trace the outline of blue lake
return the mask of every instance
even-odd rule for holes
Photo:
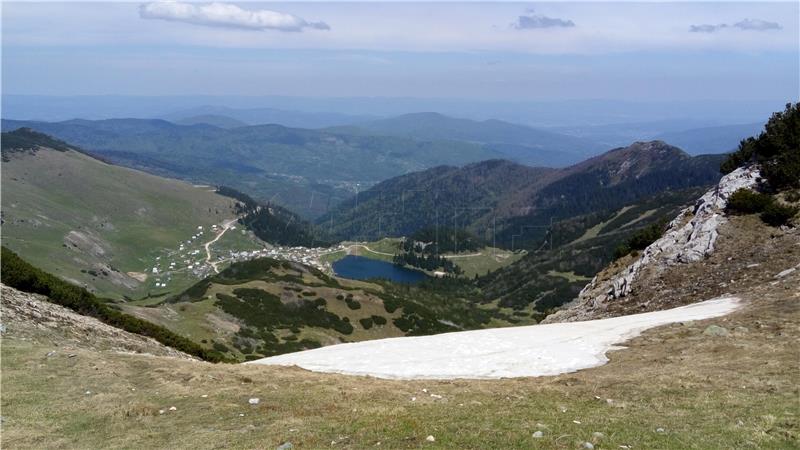
[[[428,276],[423,272],[402,267],[389,262],[382,261],[359,256],[349,255],[333,263],[332,267],[336,275],[345,278],[360,280],[364,280],[376,278],[388,279],[395,282],[410,284],[418,283]]]

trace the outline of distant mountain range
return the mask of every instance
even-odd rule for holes
[[[694,123],[681,129],[718,125],[755,122],[784,107],[785,99],[760,101],[730,99],[726,100],[665,101],[657,102],[606,100],[535,101],[521,99],[492,101],[469,99],[394,97],[342,97],[236,96],[187,95],[164,96],[91,95],[81,96],[17,95],[2,93],[3,118],[50,121],[59,121],[77,118],[98,119],[121,118],[165,118],[178,111],[188,112],[183,117],[212,113],[233,116],[221,112],[198,111],[205,105],[214,105],[232,109],[269,109],[307,113],[331,113],[364,118],[339,124],[349,124],[367,121],[371,118],[390,117],[421,111],[435,111],[446,115],[467,118],[478,121],[494,119],[540,128],[549,127],[579,127],[624,124],[682,121]],[[649,138],[643,135],[628,138],[625,143]],[[655,133],[677,130],[660,127]],[[290,124],[279,121],[269,121],[268,123]]]
[[[431,112],[401,115],[396,117],[357,124],[349,127],[340,127],[339,130],[355,134],[367,133],[371,134],[404,137],[427,140],[463,141],[484,144],[489,148],[504,154],[506,158],[525,164],[539,166],[558,167],[571,164],[602,151],[605,147],[593,141],[497,120],[479,121],[455,118]]]
[[[157,174],[205,183],[230,186],[260,200],[283,205],[309,219],[317,218],[352,195],[388,178],[441,165],[458,166],[491,159],[504,159],[531,166],[566,167],[598,154],[606,147],[594,140],[497,120],[479,121],[455,118],[436,113],[415,113],[384,119],[323,113],[297,113],[267,108],[251,109],[210,107],[191,108],[169,117],[177,123],[159,119],[111,119],[94,121],[77,119],[60,122],[2,120],[3,130],[29,127],[75,144],[112,162]],[[664,138],[682,142],[695,152],[707,149],[713,153],[734,145],[742,136],[758,130],[756,124],[674,132]],[[271,119],[325,127],[320,129],[295,128],[275,124],[243,125]],[[356,123],[352,125],[328,126],[336,123]]]
[[[216,123],[225,123],[235,121],[244,125],[254,125],[277,124],[292,128],[309,128],[314,129],[344,125],[373,120],[377,116],[363,115],[354,115],[326,112],[319,112],[297,111],[272,108],[253,108],[241,109],[218,106],[200,106],[170,113],[159,117],[180,124],[203,123],[220,126]],[[214,123],[208,121],[198,122],[198,116],[201,120],[211,117]],[[233,128],[229,126],[221,126],[225,128]],[[224,117],[224,121],[220,120]]]
[[[248,126],[248,124],[239,120],[227,116],[210,114],[202,114],[200,115],[190,116],[174,120],[172,122],[181,125],[209,125],[221,128],[228,129]]]

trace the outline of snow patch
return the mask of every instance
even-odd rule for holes
[[[606,351],[650,328],[676,322],[700,320],[725,315],[737,309],[740,304],[739,299],[730,297],[716,299],[672,309],[599,320],[456,332],[429,336],[393,338],[336,345],[252,361],[245,364],[297,366],[311,371],[370,376],[388,379],[490,379],[556,375],[598,366],[607,362]]]

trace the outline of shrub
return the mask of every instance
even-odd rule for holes
[[[358,301],[348,297],[345,301],[349,309],[353,310],[357,310],[361,308],[361,304]]]
[[[800,187],[800,103],[788,103],[784,111],[773,114],[767,123],[763,132],[756,138],[751,137],[741,142],[738,150],[730,154],[721,167],[722,173],[728,173],[750,162],[758,162],[761,166],[761,174],[771,188],[777,191]]]
[[[662,219],[637,231],[624,243],[619,245],[614,251],[614,258],[618,259],[632,252],[639,250],[643,250],[662,236],[667,223],[667,221]]]
[[[375,325],[384,325],[387,323],[387,319],[381,316],[376,315],[372,315],[371,318]]]
[[[764,208],[764,211],[760,214],[760,218],[766,223],[772,226],[776,226],[788,225],[793,217],[798,213],[798,208],[786,205],[783,205],[776,202],[773,202]]]
[[[769,195],[753,191],[749,189],[743,188],[733,193],[729,198],[726,208],[726,212],[733,214],[753,214],[762,212],[770,205],[774,203],[774,199]]]
[[[359,322],[364,329],[367,330],[373,327],[373,319],[371,318],[363,318],[359,320]]]
[[[229,348],[223,344],[218,342],[214,342],[212,346],[216,351],[223,353],[225,353],[229,352]]]

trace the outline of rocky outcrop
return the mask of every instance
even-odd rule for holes
[[[644,273],[656,275],[670,266],[689,263],[701,260],[714,251],[714,246],[719,234],[718,229],[726,220],[724,212],[729,196],[740,188],[754,188],[760,173],[756,167],[738,169],[722,178],[716,187],[710,190],[697,201],[694,206],[684,209],[669,225],[664,235],[644,250],[634,262],[623,266],[612,266],[599,274],[580,292],[578,298],[559,311],[547,317],[544,323],[562,322],[584,320],[601,316],[606,305],[616,299],[629,295]]]
[[[52,342],[63,348],[80,348],[128,353],[136,353],[192,359],[189,355],[162,344],[151,338],[134,334],[106,324],[94,318],[78,314],[71,310],[48,301],[47,297],[23,292],[0,283],[0,306],[2,310],[2,338],[29,339]]]

